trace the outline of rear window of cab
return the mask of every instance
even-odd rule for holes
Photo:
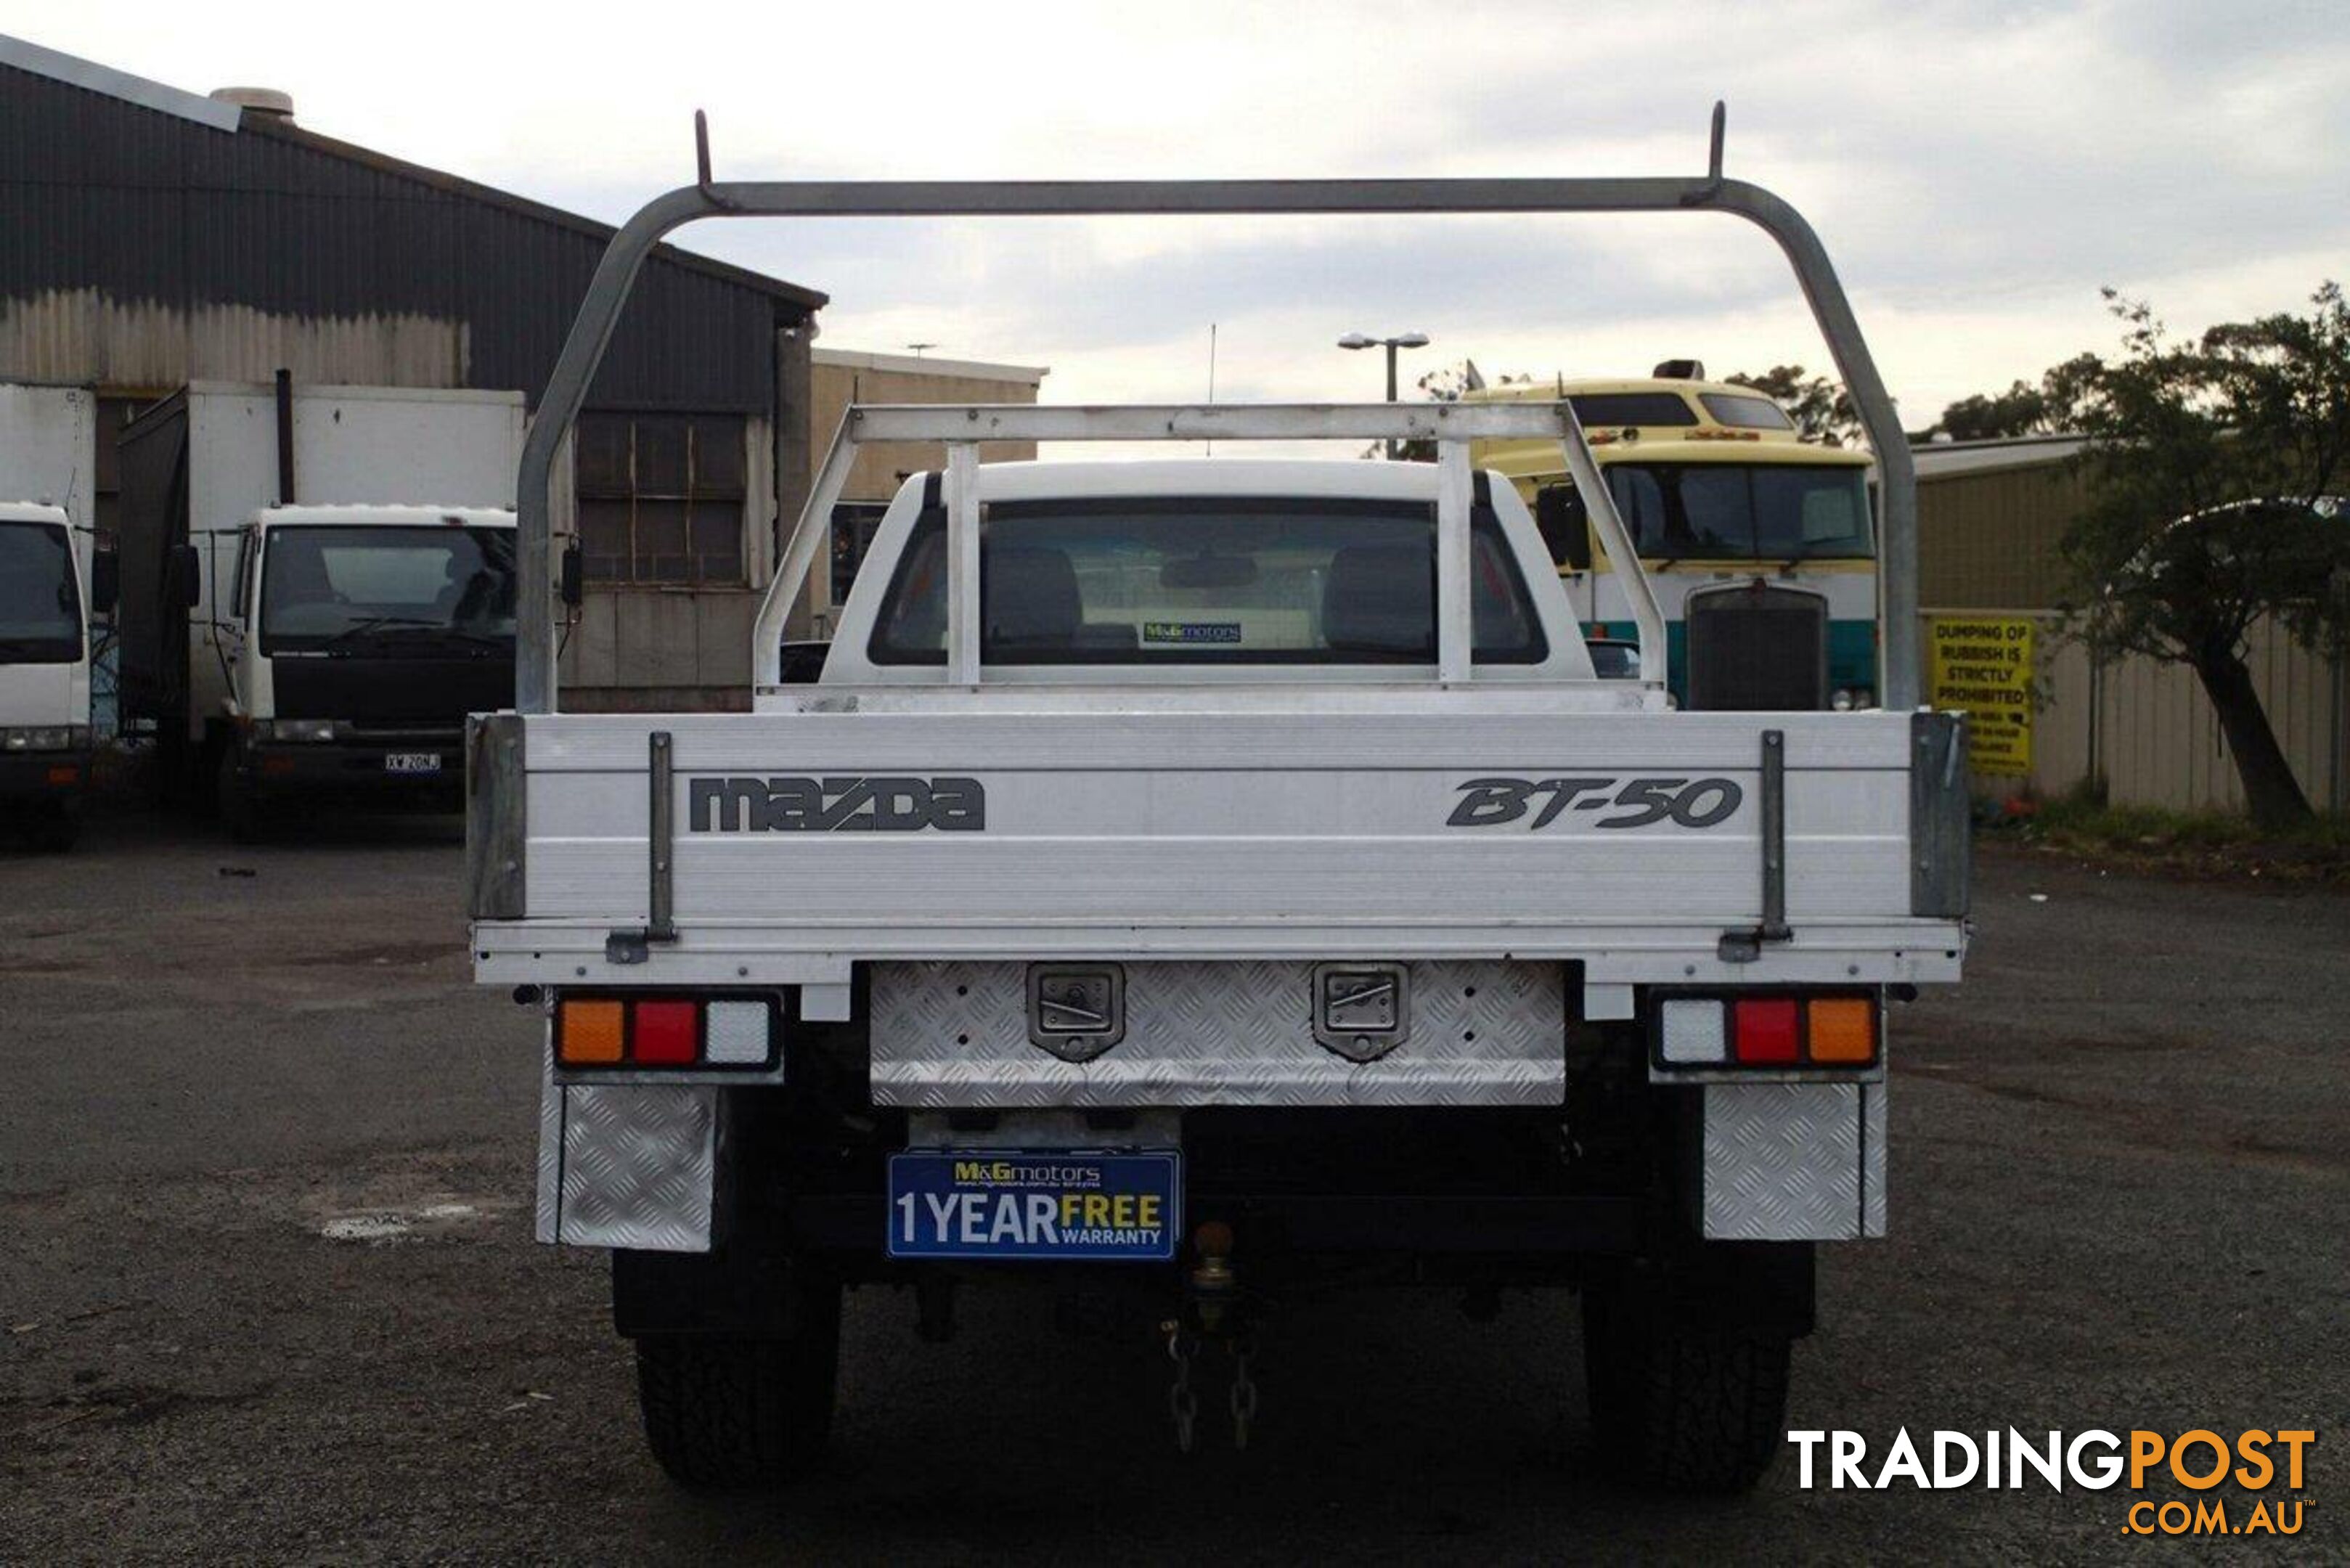
[[[1428,664],[1435,662],[1435,515],[1429,504],[1220,497],[996,502],[982,516],[982,662],[1001,665],[1151,664]],[[943,510],[930,508],[920,516],[879,611],[868,652],[875,665],[942,664],[945,659],[946,571]],[[1491,663],[1540,663],[1548,648],[1524,581],[1490,507],[1476,508],[1471,520],[1473,659]]]

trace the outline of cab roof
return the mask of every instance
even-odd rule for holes
[[[424,504],[299,504],[259,508],[254,516],[270,524],[326,525],[514,527],[516,515],[514,509],[438,505]]]
[[[1755,388],[1725,381],[1658,377],[1565,379],[1557,377],[1487,387],[1464,393],[1462,400],[1471,402],[1521,401],[1554,401],[1562,397],[1600,394],[1662,392],[1711,393],[1770,399],[1769,394]],[[1700,402],[1691,404],[1700,420],[1711,419]]]
[[[1537,380],[1482,389],[1462,395],[1468,402],[1541,402],[1615,395],[1667,395],[1676,397],[1693,417],[1686,423],[1641,425],[1586,421],[1586,434],[1601,463],[1638,460],[1649,462],[1768,464],[1864,468],[1873,462],[1866,452],[1833,446],[1804,438],[1798,431],[1728,425],[1705,405],[1704,397],[1713,395],[1776,401],[1754,388],[1721,381],[1649,377]],[[1552,441],[1505,441],[1477,443],[1478,459],[1517,478],[1558,472],[1562,464]]]
[[[21,501],[0,501],[0,522],[45,524],[68,527],[72,526],[68,514],[62,507],[45,502]]]

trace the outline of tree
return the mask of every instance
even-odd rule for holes
[[[2007,439],[2051,431],[2049,399],[2043,389],[2018,379],[2005,392],[1989,395],[1974,394],[1946,406],[1935,430],[1954,441]]]
[[[2050,369],[2037,386],[2019,379],[2002,393],[1971,395],[1948,405],[1933,428],[1912,441],[1938,435],[1958,441],[2004,439],[2060,432],[2083,397],[2083,379],[2102,364],[2095,355],[2084,355]]]
[[[2253,623],[2272,615],[2304,641],[2338,639],[2350,628],[2350,516],[2334,497],[2350,485],[2350,307],[2331,281],[2312,296],[2312,312],[2212,327],[2197,341],[2174,341],[2146,303],[2105,294],[2124,328],[2121,352],[2110,361],[2089,354],[2052,370],[2046,386],[2061,402],[2054,412],[2087,439],[2080,460],[2093,480],[2092,502],[2060,540],[2080,603],[2074,627],[2100,658],[2127,652],[2191,667],[2212,703],[2240,774],[2251,818],[2272,829],[2308,820],[2312,810],[2277,741],[2243,656]]]
[[[1801,365],[1781,365],[1760,375],[1732,374],[1727,381],[1767,394],[1787,410],[1804,437],[1839,446],[1860,442],[1864,429],[1847,391],[1842,385],[1819,376],[1809,376]]]

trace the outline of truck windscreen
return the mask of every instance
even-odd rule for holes
[[[80,658],[83,650],[81,611],[67,531],[52,523],[0,522],[0,663],[70,663]]]
[[[982,661],[999,664],[1432,663],[1435,659],[1435,529],[1432,507],[1416,503],[1217,497],[1008,502],[987,508],[981,535]],[[944,516],[934,510],[920,519],[877,618],[869,656],[879,664],[943,663],[946,624]],[[1474,657],[1489,662],[1540,663],[1547,646],[1523,578],[1491,513],[1480,507],[1471,525]]]
[[[259,616],[262,651],[267,654],[317,652],[362,657],[475,650],[509,657],[515,624],[515,545],[513,529],[446,526],[361,526],[288,524],[269,528],[264,550]]]
[[[1772,464],[1616,464],[1606,469],[1611,493],[1643,559],[1730,559],[1738,560],[1866,559],[1874,554],[1865,470],[1856,466],[1821,467]]]

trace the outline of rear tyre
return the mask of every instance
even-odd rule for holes
[[[76,806],[63,802],[50,802],[33,815],[25,836],[31,847],[45,853],[64,853],[73,848],[79,836],[81,826],[81,814]]]
[[[1596,1442],[1608,1461],[1629,1478],[1672,1491],[1731,1494],[1752,1488],[1783,1445],[1792,1339],[1783,1332],[1679,1322],[1617,1282],[1594,1283],[1584,1293],[1584,1343],[1586,1385]]]
[[[674,1481],[691,1490],[736,1490],[779,1484],[805,1471],[821,1453],[828,1438],[834,1410],[839,1348],[840,1290],[835,1285],[805,1289],[795,1296],[793,1332],[783,1337],[743,1338],[694,1334],[650,1334],[635,1340],[641,1417],[652,1455]]]

